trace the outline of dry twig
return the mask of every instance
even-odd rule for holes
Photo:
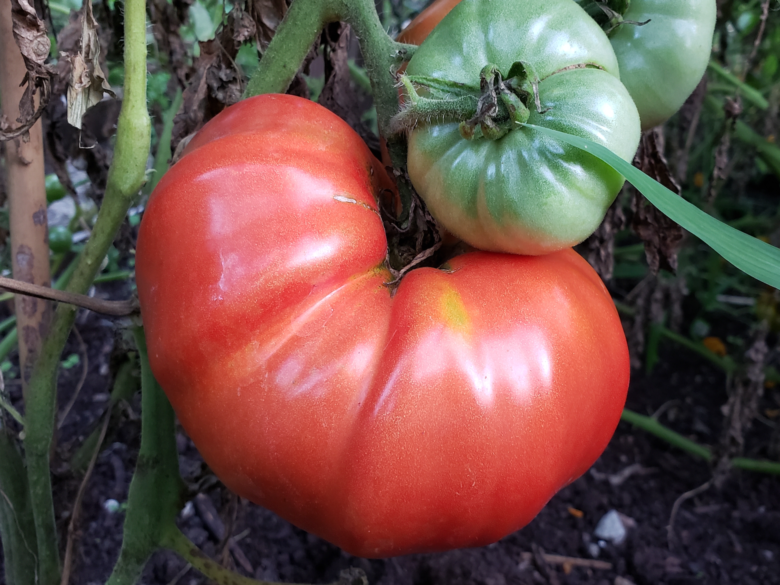
[[[120,301],[108,301],[87,296],[58,290],[43,286],[28,283],[5,277],[0,277],[0,287],[14,293],[38,298],[66,303],[100,313],[113,316],[128,316],[138,312],[138,307],[134,298]]]

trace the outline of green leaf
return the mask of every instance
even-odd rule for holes
[[[547,128],[526,124],[526,126],[551,138],[556,139],[588,152],[604,162],[620,173],[644,195],[661,212],[709,245],[725,259],[749,275],[775,288],[780,288],[780,249],[774,247],[735,229],[712,217],[666,188],[603,146],[589,140]]]

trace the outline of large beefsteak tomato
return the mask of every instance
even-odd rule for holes
[[[409,136],[408,172],[413,184],[435,218],[449,231],[478,249],[526,254],[544,254],[576,245],[596,230],[625,180],[621,175],[588,153],[549,138],[525,126],[515,126],[499,140],[462,138],[458,121],[435,121],[419,124]],[[632,160],[639,142],[640,126],[636,106],[619,79],[617,59],[606,35],[589,15],[571,0],[463,0],[442,19],[410,60],[406,72],[412,79],[431,79],[479,92],[481,72],[487,65],[495,65],[504,76],[510,76],[516,63],[523,62],[539,96],[527,95],[528,123],[588,138],[607,147],[626,160]]]
[[[440,269],[422,268],[409,272],[393,295],[384,263],[387,244],[375,197],[388,181],[381,166],[346,122],[314,103],[290,96],[266,95],[245,100],[215,117],[189,144],[184,157],[161,179],[144,214],[137,245],[137,282],[152,368],[184,427],[212,469],[232,490],[358,556],[376,557],[488,544],[527,524],[557,491],[583,473],[603,451],[618,422],[627,390],[629,367],[625,337],[609,294],[590,266],[571,250],[538,258],[478,252],[455,258]]]

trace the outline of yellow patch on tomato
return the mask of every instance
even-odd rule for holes
[[[446,287],[442,292],[440,299],[440,307],[443,319],[450,329],[457,330],[463,332],[470,330],[471,322],[460,295],[454,288]]]

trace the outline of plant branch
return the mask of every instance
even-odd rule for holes
[[[13,419],[23,427],[24,427],[24,419],[17,409],[0,394],[0,407],[8,412]]]
[[[91,297],[81,294],[62,291],[9,278],[0,276],[0,288],[8,290],[18,294],[65,303],[100,313],[113,316],[128,316],[138,312],[138,305],[134,298],[120,301],[110,301]]]
[[[398,110],[398,94],[395,84],[395,75],[400,64],[409,59],[414,50],[413,46],[396,42],[388,36],[381,23],[373,0],[294,0],[262,58],[256,72],[248,84],[244,98],[267,93],[281,93],[285,92],[300,68],[305,57],[323,29],[329,23],[343,21],[350,25],[358,38],[376,107],[379,133],[387,138],[388,149],[394,168],[403,170],[398,173],[400,194],[404,209],[403,218],[407,216],[411,207],[412,187],[405,178],[406,156],[406,142],[404,136],[391,136],[390,121]]]
[[[139,351],[142,379],[142,424],[141,445],[138,459],[128,495],[128,507],[123,532],[123,540],[119,558],[106,585],[133,585],[137,581],[148,558],[161,544],[166,531],[172,526],[179,508],[182,483],[179,475],[178,458],[175,437],[175,426],[173,409],[151,372],[143,329],[139,327],[134,330],[134,337]]]
[[[83,294],[91,284],[134,198],[143,184],[150,142],[151,126],[146,104],[146,17],[144,0],[126,0],[124,7],[124,63],[125,67],[124,96],[118,122],[115,152],[110,168],[104,200],[91,236],[86,245],[68,287],[68,291]],[[52,442],[56,409],[56,379],[59,360],[76,316],[76,310],[72,305],[60,304],[57,309],[50,333],[46,338],[29,382],[30,398],[26,406],[25,448],[27,456],[29,485],[37,535],[39,562],[40,585],[56,585],[59,581],[60,563],[52,498],[49,453]]]
[[[692,441],[659,423],[656,419],[636,413],[625,408],[620,419],[649,433],[690,454],[709,462],[713,457],[711,450]],[[731,459],[731,464],[734,468],[776,475],[780,475],[780,462],[740,458]]]

